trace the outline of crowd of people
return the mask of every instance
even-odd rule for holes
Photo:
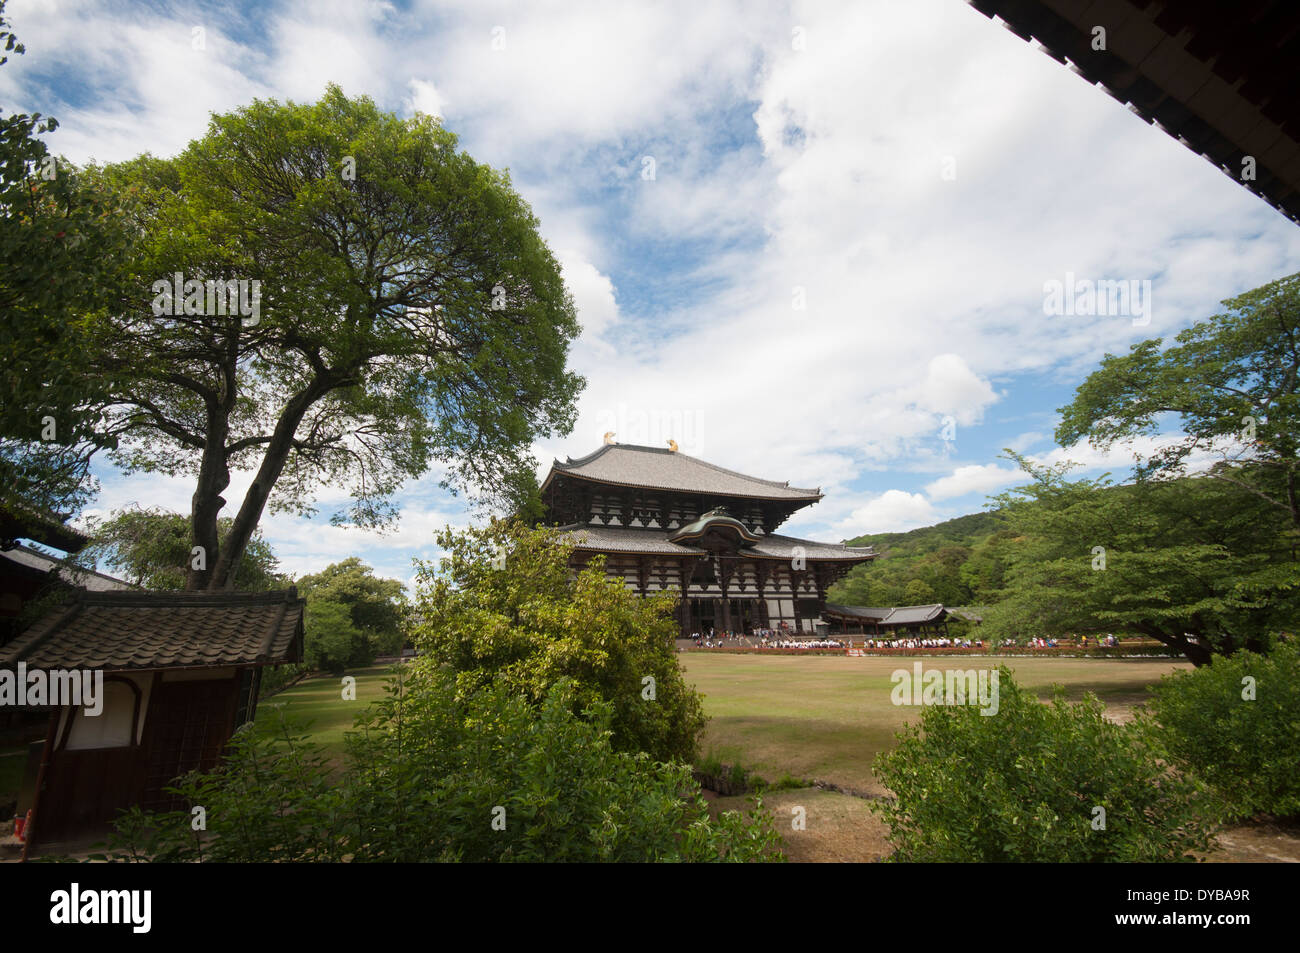
[[[832,639],[795,639],[790,637],[789,631],[766,628],[755,628],[748,638],[741,634],[727,631],[717,632],[711,629],[706,632],[694,632],[690,637],[696,648],[722,648],[732,646],[743,647],[808,649],[817,648],[845,648],[845,642]]]
[[[696,648],[725,648],[830,649],[859,648],[867,650],[896,649],[983,649],[985,645],[983,639],[957,638],[945,636],[892,638],[867,638],[859,640],[850,636],[835,638],[796,638],[789,628],[784,626],[779,629],[755,628],[748,634],[710,629],[705,632],[693,632],[691,638]],[[1108,648],[1118,646],[1121,641],[1114,634],[1100,636],[1059,639],[1052,637],[1035,637],[1002,643],[1008,647],[1040,649],[1068,648],[1074,646],[1085,648]]]
[[[939,637],[916,637],[889,639],[869,638],[861,641],[830,638],[792,638],[789,630],[754,629],[751,637],[732,632],[717,632],[711,629],[704,633],[696,632],[690,636],[696,648],[723,648],[727,646],[790,649],[837,649],[849,647],[859,647],[870,650],[885,649],[983,649],[983,639]],[[1042,649],[1055,648],[1076,644],[1081,647],[1116,647],[1120,640],[1112,634],[1093,638],[1082,636],[1074,643],[1070,640],[1037,637],[1027,639],[1020,643],[1008,643],[1022,647]]]
[[[698,632],[692,633],[691,639],[696,647],[713,648],[725,647],[729,641],[734,644],[739,641],[739,635],[731,632],[716,632],[711,628],[707,632],[703,633]]]
[[[908,649],[929,648],[983,648],[983,640],[941,638],[914,638],[887,640],[883,639],[868,639],[864,641],[863,648],[875,649],[904,648]]]
[[[1091,638],[1087,636],[1080,636],[1075,644],[1083,648],[1093,647],[1108,648],[1117,646],[1119,642],[1118,637],[1112,634]],[[1071,645],[1071,640],[1060,640],[1053,638],[1034,637],[1026,640],[1025,646],[1032,648],[1056,648],[1064,645]]]
[[[764,648],[800,649],[827,648],[845,648],[844,643],[831,639],[815,639],[795,640],[779,638],[777,639],[763,639],[761,643]]]

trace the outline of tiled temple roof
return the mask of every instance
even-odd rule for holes
[[[723,468],[672,450],[631,445],[607,444],[587,456],[565,462],[555,461],[542,487],[543,491],[558,474],[614,485],[766,500],[816,502],[822,495],[819,489],[797,488],[781,482],[761,479]]]
[[[622,527],[576,524],[561,528],[561,532],[574,541],[576,549],[610,552],[681,555],[705,555],[705,550],[669,541],[667,532],[656,529],[628,528]]]
[[[697,556],[706,554],[706,550],[689,545],[674,543],[668,538],[676,532],[649,528],[633,528],[579,524],[559,528],[561,532],[575,541],[576,549],[592,551]],[[839,544],[824,543],[775,534],[759,536],[756,543],[742,545],[737,552],[742,556],[788,560],[800,556],[813,561],[861,561],[875,557],[875,551],[869,547],[850,547]],[[803,547],[801,554],[795,547]]]

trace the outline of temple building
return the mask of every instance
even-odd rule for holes
[[[710,631],[748,633],[757,628],[811,633],[825,610],[827,589],[854,566],[875,558],[874,550],[795,538],[775,532],[793,513],[822,499],[822,492],[741,474],[683,454],[671,440],[667,449],[613,443],[611,433],[602,447],[585,457],[555,462],[540,488],[549,523],[558,527],[574,542],[573,566],[582,567],[598,554],[604,555],[607,575],[620,578],[643,596],[665,591],[685,593],[678,610],[681,636]]]

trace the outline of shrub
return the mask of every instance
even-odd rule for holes
[[[357,719],[360,732],[349,737],[349,757],[341,777],[332,776],[318,749],[282,728],[278,736],[241,729],[223,766],[209,776],[189,776],[177,786],[188,802],[206,807],[208,828],[203,835],[192,833],[188,811],[150,817],[136,812],[123,820],[111,852],[117,859],[244,861],[736,861],[781,859],[778,833],[759,805],[747,816],[733,811],[712,820],[686,765],[655,762],[643,753],[616,752],[610,744],[611,705],[599,703],[580,717],[571,712],[573,684],[561,680],[538,708],[498,687],[460,694],[451,676],[430,664],[403,686],[391,683],[388,696]]]
[[[305,673],[311,671],[311,667],[302,662],[263,667],[259,684],[259,701],[272,696],[293,682]]]
[[[495,522],[486,528],[439,535],[439,546],[449,554],[437,566],[418,564],[416,610],[421,621],[415,628],[414,641],[419,651],[455,672],[458,690],[468,693],[487,686],[500,686],[538,706],[561,678],[572,682],[571,710],[578,714],[600,701],[610,705],[613,748],[624,752],[646,751],[654,760],[691,762],[705,721],[700,696],[684,680],[674,649],[676,632],[675,599],[659,596],[642,598],[617,579],[605,578],[601,556],[579,573],[568,567],[569,547],[550,529],[527,529],[517,523]]]
[[[766,789],[772,791],[777,791],[799,789],[813,786],[812,782],[806,779],[796,777],[785,771],[777,781],[768,785]]]
[[[1154,744],[1140,725],[1116,726],[1104,718],[1101,703],[1090,693],[1081,704],[1068,704],[1059,687],[1052,704],[1042,704],[1031,692],[1016,685],[1007,667],[999,668],[998,713],[984,716],[976,706],[927,706],[919,722],[900,731],[898,747],[877,757],[876,773],[898,800],[872,803],[889,825],[895,860],[931,862],[980,861],[1019,862],[1169,861],[1193,859],[1190,852],[1210,850],[1212,829],[1194,810],[1199,785],[1171,771],[1156,756]]]
[[[1268,656],[1243,651],[1228,657],[1215,656],[1207,666],[1166,676],[1154,689],[1148,712],[1158,734],[1174,760],[1206,781],[1219,796],[1226,819],[1242,818],[1261,812],[1284,816],[1300,814],[1300,673],[1300,644],[1292,640],[1280,642]],[[1249,697],[1248,679],[1253,679],[1253,700]]]

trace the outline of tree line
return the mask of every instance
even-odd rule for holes
[[[831,601],[880,606],[937,602],[988,606],[983,631],[999,640],[1114,632],[1146,636],[1182,653],[1197,665],[1239,651],[1266,652],[1280,636],[1295,635],[1300,604],[1300,275],[1292,275],[1223,302],[1225,310],[1182,331],[1168,344],[1159,338],[1136,343],[1125,356],[1107,355],[1063,409],[1055,436],[1061,447],[1087,440],[1102,449],[1147,436],[1164,436],[1156,451],[1138,456],[1130,479],[1071,479],[1069,462],[1048,468],[1008,450],[1027,482],[993,498],[988,511],[908,533],[860,537],[852,542],[882,547],[887,558],[857,568],[831,591]]]

